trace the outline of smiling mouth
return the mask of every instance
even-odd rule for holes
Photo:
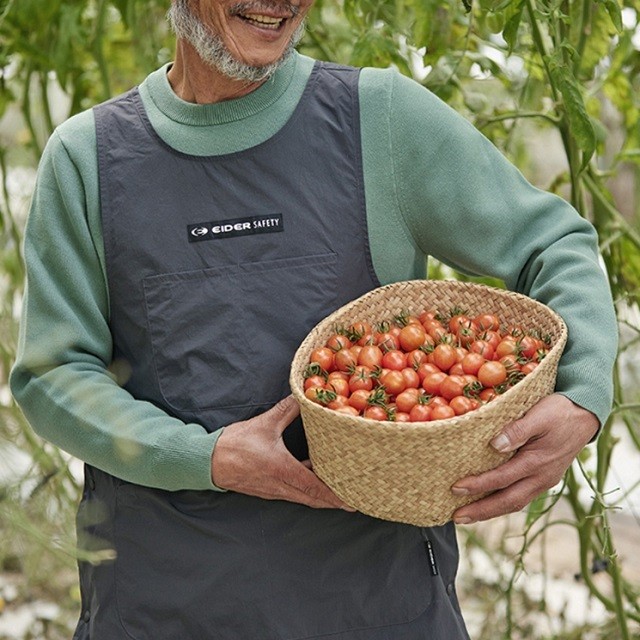
[[[255,13],[238,13],[237,15],[246,22],[260,28],[264,28],[272,30],[278,30],[287,19],[283,17],[276,17]]]
[[[299,7],[295,5],[289,0],[285,0],[281,2],[266,2],[265,0],[238,2],[230,8],[230,13],[255,27],[276,31],[282,28],[285,23],[291,18],[296,16],[299,11]]]

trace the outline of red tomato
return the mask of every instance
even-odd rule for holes
[[[366,322],[359,321],[352,324],[348,329],[348,333],[350,337],[353,342],[357,343],[364,338],[372,334],[372,328],[370,324]]]
[[[472,400],[462,395],[454,397],[450,401],[450,407],[452,408],[456,415],[462,415],[474,409],[474,405]]]
[[[449,374],[452,375],[464,375],[464,370],[463,370],[461,362],[456,362],[449,370]]]
[[[418,367],[417,371],[420,381],[424,380],[424,379],[428,374],[433,373],[440,372],[440,370],[434,363],[424,362]]]
[[[413,407],[418,403],[419,396],[417,393],[413,393],[411,389],[407,389],[399,394],[396,398],[396,405],[399,411],[409,413]]]
[[[423,323],[423,326],[428,335],[432,338],[437,341],[447,332],[446,328],[438,320],[432,319]]]
[[[324,391],[324,387],[310,387],[305,390],[304,394],[306,398],[315,403],[319,404],[323,404],[322,399],[322,394],[320,393]]]
[[[373,370],[381,366],[382,362],[383,352],[379,346],[373,345],[367,345],[362,348],[358,357],[358,364],[366,366]]]
[[[405,367],[401,372],[405,380],[406,386],[409,388],[418,388],[421,382],[420,378],[417,372],[413,369],[409,367]]]
[[[325,384],[325,378],[319,375],[312,375],[305,379],[303,387],[306,390],[311,387],[316,387],[323,388]]]
[[[465,374],[476,375],[479,369],[486,360],[484,356],[479,353],[473,352],[464,357],[461,363],[462,367]]]
[[[399,339],[390,332],[378,333],[374,334],[374,344],[376,345],[384,352],[391,350],[396,350],[400,348]]]
[[[449,375],[442,380],[439,387],[439,392],[441,396],[450,401],[453,398],[457,396],[462,396],[464,392],[465,382],[464,377],[457,375]]]
[[[383,407],[375,405],[370,405],[364,410],[363,417],[374,420],[385,421],[389,419],[386,411]]]
[[[309,362],[316,362],[324,371],[329,372],[333,370],[334,364],[334,354],[332,350],[327,347],[320,347],[315,349],[311,352]]]
[[[329,337],[325,344],[325,346],[336,352],[342,349],[349,349],[352,345],[352,343],[346,335],[336,333]]]
[[[449,406],[439,405],[441,406],[433,406],[431,413],[431,419],[434,420],[449,419],[447,418],[455,417],[455,411]]]
[[[524,357],[530,360],[533,359],[536,354],[539,347],[537,340],[531,336],[525,335],[519,342],[519,346],[520,352]]]
[[[499,361],[488,361],[480,367],[477,376],[482,385],[486,387],[495,387],[503,383],[507,378],[507,370],[504,364]]]
[[[357,366],[353,374],[349,379],[349,388],[352,393],[358,390],[370,391],[374,385],[374,380],[371,374],[373,372],[367,367]]]
[[[335,392],[339,396],[348,397],[350,394],[350,386],[348,381],[342,378],[334,378],[333,380],[327,381],[326,388]]]
[[[518,355],[518,346],[515,338],[509,336],[505,336],[497,346],[495,350],[495,356],[499,359],[507,355]]]
[[[427,336],[426,332],[421,324],[409,324],[400,330],[399,337],[400,346],[406,353],[414,350],[425,344]]]
[[[480,354],[487,360],[492,360],[494,353],[494,347],[488,341],[484,340],[476,340],[470,344],[469,348],[470,352]]]
[[[433,395],[438,395],[440,392],[440,385],[447,376],[447,374],[441,371],[439,372],[431,373],[427,375],[424,379],[422,383],[422,387],[428,394]]]
[[[448,371],[457,360],[457,354],[455,348],[449,344],[438,344],[434,349],[432,353],[432,362],[442,371]]]
[[[420,349],[410,351],[407,355],[407,365],[412,367],[417,370],[420,364],[426,361],[428,356],[426,352]]]
[[[380,376],[380,384],[391,396],[395,396],[405,390],[406,384],[404,377],[401,371],[395,370],[391,370]]]
[[[430,420],[432,411],[431,407],[425,404],[417,404],[413,406],[409,413],[409,417],[411,422],[425,422]]]
[[[532,361],[527,363],[526,363],[520,368],[521,372],[527,375],[537,368],[539,366],[539,362]]]
[[[334,365],[337,370],[345,372],[349,372],[353,370],[358,362],[357,356],[349,349],[343,349],[336,352],[334,358]]]
[[[477,315],[474,319],[480,330],[499,331],[500,321],[498,317],[493,314],[485,313]]]
[[[356,409],[357,411],[362,412],[367,408],[370,394],[368,390],[361,389],[352,392],[348,399],[348,404]]]
[[[479,399],[483,402],[488,402],[492,400],[498,396],[497,392],[492,388],[484,388],[479,394]]]
[[[396,349],[387,351],[383,356],[381,364],[385,368],[393,370],[401,370],[407,366],[407,356],[403,351]]]
[[[325,405],[330,409],[335,410],[339,408],[350,406],[348,403],[348,398],[343,395],[337,395],[335,399],[330,401]]]
[[[410,422],[410,417],[408,413],[404,412],[396,411],[394,415],[394,421],[397,422]]]

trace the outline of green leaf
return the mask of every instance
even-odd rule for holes
[[[600,4],[604,7],[610,18],[614,26],[618,33],[621,33],[623,31],[623,27],[621,7],[616,0],[596,0],[598,4]]]
[[[507,20],[503,30],[503,37],[508,45],[508,51],[510,55],[512,53],[517,43],[517,38],[520,25],[522,18],[524,6],[524,2],[522,1],[513,6],[513,13]]]
[[[580,85],[569,66],[564,61],[561,56],[561,52],[557,51],[547,58],[548,65],[552,83],[561,95],[569,127],[570,134],[576,142],[583,154],[581,171],[587,166],[595,151],[596,145],[596,135],[590,118],[586,109]]]

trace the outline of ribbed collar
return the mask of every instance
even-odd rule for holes
[[[146,81],[150,96],[156,106],[165,116],[178,123],[194,126],[208,126],[238,121],[256,114],[268,108],[281,97],[288,87],[294,75],[300,54],[295,53],[277,70],[275,74],[257,89],[243,97],[213,104],[200,105],[184,101],[175,94],[167,78],[167,72],[171,65],[170,62],[148,76]]]

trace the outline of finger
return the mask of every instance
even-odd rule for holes
[[[490,445],[496,450],[501,453],[513,452],[523,446],[534,437],[540,435],[539,429],[534,428],[539,424],[535,421],[530,419],[524,417],[509,424],[495,437],[491,440]]]
[[[540,474],[545,468],[541,461],[540,456],[535,452],[522,450],[508,461],[491,470],[487,471],[476,476],[469,476],[458,481],[451,488],[452,493],[457,496],[476,495],[503,489],[522,479]]]
[[[305,504],[309,504],[309,506],[325,506],[353,511],[354,510],[345,503],[323,482],[311,470],[291,456],[291,461],[283,470],[281,478],[286,485],[294,490],[303,494],[306,498]]]
[[[544,491],[530,477],[518,482],[503,490],[494,493],[471,504],[460,508],[454,512],[452,520],[457,524],[469,524],[520,511],[526,507],[535,497]]]
[[[278,432],[282,433],[286,428],[300,413],[300,406],[292,394],[282,399],[262,415],[264,419],[271,423]]]

